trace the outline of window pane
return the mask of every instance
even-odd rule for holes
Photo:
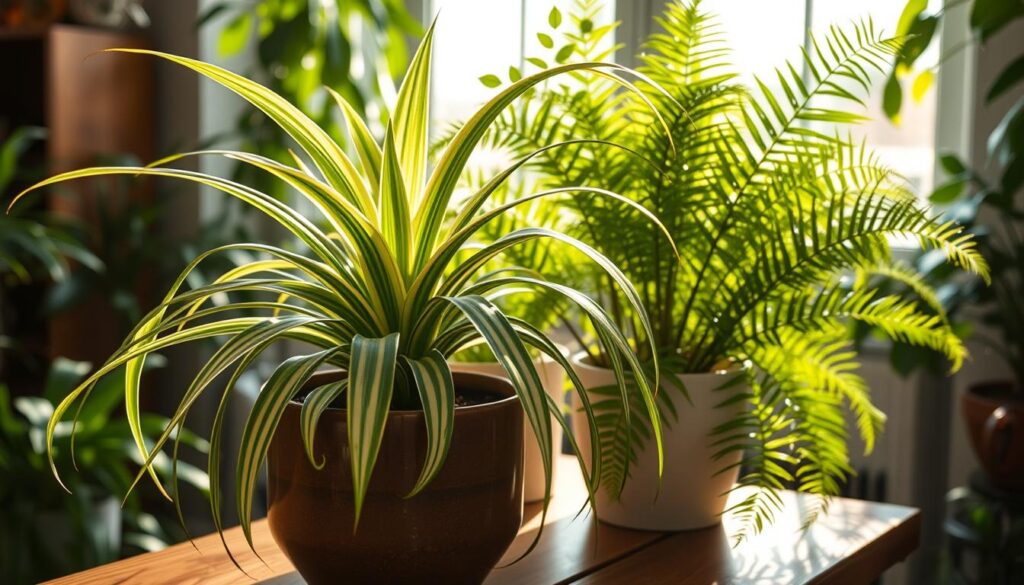
[[[774,0],[770,2],[744,2],[733,0],[712,0],[701,4],[702,9],[714,15],[721,26],[725,42],[732,52],[731,61],[736,71],[741,73],[743,83],[749,83],[755,74],[771,87],[774,82],[774,68],[783,65],[785,61],[799,58],[805,32],[805,0]]]
[[[576,0],[430,0],[431,13],[440,12],[436,33],[433,66],[432,114],[436,129],[443,129],[447,123],[462,121],[497,90],[482,86],[478,78],[485,74],[496,74],[507,84],[509,66],[523,67],[525,57],[546,55],[552,52],[542,47],[536,37],[537,32],[549,32],[548,16],[552,6],[558,6],[564,19],[558,31],[570,28]],[[600,4],[595,24],[600,25],[612,22],[614,18],[614,0]],[[552,34],[558,49],[562,39]],[[534,66],[526,65],[525,70],[530,71]]]
[[[477,79],[488,72],[507,76],[507,66],[520,63],[522,48],[522,1],[431,0],[431,14],[439,14],[435,36],[433,64],[432,97],[431,109],[436,129],[444,129],[448,123],[462,120],[478,106],[496,91],[485,87]]]
[[[935,134],[937,93],[933,87],[920,103],[909,98],[909,81],[904,82],[905,97],[899,125],[895,125],[887,119],[882,108],[883,89],[886,79],[884,75],[874,72],[874,82],[868,114],[872,120],[853,128],[853,135],[857,140],[864,139],[873,147],[885,163],[907,178],[922,197],[927,197],[932,190],[935,166]],[[893,34],[904,4],[890,0],[861,0],[857,2],[816,1],[813,6],[812,19],[814,31],[825,31],[830,24],[844,25],[870,16],[877,29],[888,35]],[[918,61],[917,70],[922,71],[937,63],[938,43],[934,43]],[[936,0],[930,0],[929,10],[935,10],[940,3]]]

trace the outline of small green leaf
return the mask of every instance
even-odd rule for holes
[[[545,69],[548,67],[547,63],[543,60],[538,58],[532,57],[528,57],[530,58],[526,58],[526,61],[541,69]]]
[[[580,29],[581,33],[585,34],[589,34],[593,29],[593,21],[589,19],[582,19],[580,22]]]
[[[902,98],[902,89],[895,75],[891,75],[885,85],[883,97],[883,109],[887,117],[891,120],[893,124],[898,126],[900,122],[900,113]]]
[[[544,33],[537,33],[537,38],[541,45],[545,48],[549,49],[553,48],[554,44],[552,38],[548,35]]]
[[[495,75],[491,74],[487,74],[479,77],[480,82],[484,85],[489,88],[495,88],[499,87],[502,83],[500,78]]]
[[[218,52],[221,57],[229,57],[238,54],[246,45],[251,35],[253,20],[251,12],[242,12],[224,27],[218,39]]]
[[[560,25],[562,21],[562,15],[560,11],[557,6],[553,6],[549,14],[548,19],[549,24],[552,28],[557,29]]]
[[[924,98],[930,88],[933,84],[935,79],[935,75],[931,68],[920,73],[915,79],[912,85],[911,91],[912,99],[919,104]]]
[[[984,42],[998,31],[1024,13],[1024,3],[1002,0],[975,0],[972,4],[970,18],[970,25],[976,35]]]
[[[912,23],[904,44],[900,51],[899,62],[908,67],[912,66],[916,61],[924,52],[930,44],[933,38],[939,22],[937,16],[930,16],[923,18],[919,18]]]
[[[1013,87],[1024,78],[1024,54],[1009,65],[1003,69],[996,80],[992,85],[986,96],[986,102],[990,103],[996,98],[1001,95],[1007,90]]]
[[[572,55],[576,47],[572,44],[568,44],[559,49],[554,59],[559,63],[563,63],[569,59]]]
[[[940,167],[949,175],[957,175],[966,171],[966,167],[960,159],[956,155],[950,154],[946,154],[939,157]]]
[[[518,68],[513,66],[509,66],[509,77],[510,81],[514,83],[514,82],[519,81],[522,77],[522,75]]]
[[[963,191],[966,181],[960,180],[956,180],[938,187],[929,197],[929,201],[934,204],[947,204],[957,199]]]
[[[895,33],[896,36],[905,36],[910,30],[912,25],[923,10],[927,7],[928,0],[909,0],[906,4],[899,18]]]
[[[1000,180],[1001,189],[1005,193],[1011,194],[1016,193],[1024,182],[1024,156],[1018,155],[1014,155],[1004,167],[1003,175]],[[1012,210],[1012,196],[1011,199],[1011,205],[1007,208]]]

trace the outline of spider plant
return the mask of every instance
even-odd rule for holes
[[[654,219],[641,207],[614,193],[589,187],[559,187],[536,192],[482,212],[482,207],[505,180],[532,158],[565,146],[550,142],[500,172],[456,208],[451,196],[469,157],[500,112],[530,88],[557,75],[580,71],[601,76],[639,96],[622,66],[593,62],[568,64],[525,77],[496,94],[462,127],[430,170],[427,163],[429,77],[433,27],[426,34],[406,74],[382,144],[377,143],[349,103],[337,93],[332,94],[347,125],[355,153],[352,157],[293,105],[253,81],[207,63],[154,51],[121,49],[117,51],[153,55],[188,68],[237,93],[280,125],[302,150],[291,166],[244,152],[200,152],[227,157],[269,173],[309,201],[329,227],[322,229],[291,207],[248,186],[219,177],[166,166],[181,154],[144,167],[98,167],[64,173],[36,184],[31,190],[82,177],[126,174],[175,178],[212,187],[262,211],[301,241],[303,252],[257,243],[239,243],[217,247],[196,257],[178,277],[161,304],[142,319],[112,358],[58,404],[46,430],[49,446],[62,418],[104,376],[125,367],[125,412],[144,464],[134,483],[148,473],[164,495],[170,497],[152,465],[194,404],[220,373],[230,372],[210,436],[211,515],[221,531],[219,462],[227,400],[235,381],[270,346],[283,339],[305,341],[316,350],[284,360],[263,385],[244,427],[237,465],[236,491],[240,523],[251,548],[251,507],[258,471],[283,410],[317,368],[330,363],[347,369],[347,382],[317,387],[304,399],[302,440],[314,466],[313,431],[326,406],[340,396],[347,410],[348,446],[351,452],[356,526],[390,409],[423,409],[429,454],[409,497],[421,491],[444,465],[455,407],[452,380],[446,358],[465,345],[482,339],[507,371],[543,453],[551,453],[551,408],[525,346],[547,353],[574,377],[568,363],[548,337],[531,324],[505,315],[487,297],[507,287],[535,286],[567,298],[588,316],[623,382],[629,372],[652,420],[657,420],[652,388],[631,343],[599,304],[572,288],[532,276],[481,273],[480,269],[497,254],[546,238],[583,253],[618,285],[649,339],[651,332],[640,298],[621,271],[591,247],[563,233],[540,227],[517,228],[458,262],[453,261],[478,230],[507,211],[535,200],[560,195],[614,199]],[[192,380],[167,428],[152,442],[144,435],[139,416],[139,374],[148,355],[168,347],[209,338],[220,340],[218,349]],[[266,258],[228,271],[206,286],[182,291],[186,277],[206,259],[235,250],[256,251]],[[242,291],[264,293],[266,299],[208,305],[209,300]],[[546,493],[550,493],[551,457],[545,456]]]
[[[941,351],[958,369],[967,352],[941,315],[923,311],[909,298],[883,295],[845,276],[857,270],[883,269],[927,291],[917,274],[894,267],[889,239],[900,236],[915,238],[923,247],[941,250],[952,264],[987,278],[987,267],[972,238],[954,223],[936,219],[920,205],[906,182],[843,129],[860,122],[874,81],[901,46],[901,39],[886,37],[868,20],[815,35],[800,59],[787,63],[746,87],[728,65],[729,49],[713,18],[695,1],[670,3],[640,55],[640,73],[666,91],[647,92],[668,123],[668,133],[637,105],[635,96],[621,92],[601,78],[579,78],[577,85],[550,83],[498,119],[486,143],[516,155],[534,150],[546,140],[583,140],[569,149],[549,150],[529,161],[543,184],[599,184],[644,206],[669,230],[681,257],[637,214],[625,213],[621,200],[573,199],[575,234],[588,239],[636,285],[650,318],[655,343],[635,349],[647,361],[657,360],[671,373],[704,373],[744,365],[748,384],[732,386],[722,403],[748,402],[747,410],[717,430],[718,457],[741,450],[746,454],[739,485],[757,487],[734,508],[748,527],[760,527],[779,503],[773,491],[788,486],[821,495],[824,506],[848,472],[846,408],[853,409],[857,428],[870,451],[885,416],[872,404],[849,341],[849,321],[858,321],[886,331],[892,338]],[[611,437],[601,482],[619,483],[641,440],[652,419],[637,415],[626,425],[627,402],[601,399],[598,423],[602,438]],[[601,41],[614,27],[594,25],[595,1],[579,0],[572,24],[561,33],[576,58],[584,60],[609,49]],[[619,330],[640,326],[640,314],[621,302],[605,276],[576,266],[564,276],[607,302]],[[599,348],[588,350],[599,365],[612,362]],[[643,165],[623,148],[609,148],[602,142],[612,140],[649,162]],[[537,56],[528,62],[544,71],[548,61]],[[553,47],[550,34],[537,35],[543,45]]]
[[[564,231],[565,227],[561,225],[562,207],[559,201],[537,199],[511,210],[482,226],[471,242],[460,254],[460,258],[468,258],[475,250],[495,242],[509,232],[532,226],[541,226],[558,231]],[[530,275],[563,273],[576,257],[555,241],[539,239],[508,250],[502,255],[491,260],[483,269],[491,274],[523,274]],[[569,310],[564,297],[544,294],[542,290],[524,286],[506,288],[489,297],[505,314],[529,322],[542,331],[549,331],[558,326]],[[493,193],[491,206],[499,206],[521,198],[527,194],[530,181],[521,179],[501,186]],[[495,362],[494,357],[486,345],[478,343],[464,348],[454,357],[463,362]],[[487,181],[477,173],[469,172],[470,177],[463,184],[469,192],[480,189]]]

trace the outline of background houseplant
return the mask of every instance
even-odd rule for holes
[[[351,508],[357,523],[390,409],[423,409],[428,457],[409,495],[419,494],[442,469],[456,411],[453,383],[445,358],[464,345],[482,338],[506,369],[543,453],[551,453],[550,402],[524,345],[534,346],[569,370],[568,362],[544,334],[528,323],[507,317],[484,296],[506,287],[532,286],[559,293],[582,308],[605,343],[624,392],[626,371],[654,422],[654,440],[659,437],[652,391],[640,361],[608,314],[590,298],[562,285],[525,276],[478,275],[485,262],[509,248],[541,238],[554,239],[590,258],[619,286],[647,339],[651,330],[635,290],[616,267],[586,245],[559,232],[536,227],[514,230],[457,265],[453,262],[465,243],[489,220],[531,199],[564,194],[615,199],[653,220],[648,212],[615,194],[583,186],[551,189],[481,212],[492,191],[526,162],[522,160],[497,174],[449,217],[452,193],[468,159],[488,127],[508,104],[545,79],[571,72],[598,71],[630,90],[632,86],[607,72],[625,69],[611,64],[589,63],[566,65],[527,77],[494,96],[455,136],[430,173],[427,166],[427,100],[432,35],[428,32],[405,78],[382,147],[373,140],[366,125],[343,96],[332,94],[348,126],[358,164],[319,126],[278,95],[245,77],[187,58],[141,50],[123,51],[153,54],[189,68],[239,94],[279,124],[300,147],[305,158],[296,158],[293,166],[243,152],[212,151],[267,172],[300,193],[331,227],[325,232],[290,207],[253,188],[218,177],[166,167],[181,154],[146,167],[100,167],[64,173],[36,184],[30,191],[76,178],[109,175],[161,176],[197,182],[219,190],[260,210],[303,242],[307,250],[296,252],[259,243],[239,243],[216,248],[199,256],[183,271],[161,305],[146,315],[114,356],[66,397],[56,408],[45,432],[51,456],[55,432],[72,406],[88,397],[95,382],[124,366],[127,420],[145,465],[135,482],[147,473],[165,493],[153,464],[195,402],[219,374],[234,370],[222,396],[229,396],[233,383],[271,344],[290,338],[314,346],[313,354],[295,356],[280,364],[261,390],[243,431],[236,489],[242,528],[251,545],[251,506],[256,476],[282,413],[320,365],[347,366],[347,382],[317,386],[306,399],[301,436],[282,439],[303,442],[310,465],[318,466],[312,443],[318,417],[341,394],[347,409],[353,485]],[[138,409],[140,371],[148,355],[169,346],[217,337],[226,339],[193,380],[172,419],[151,447],[147,444]],[[265,259],[228,271],[211,284],[181,292],[187,275],[206,258],[244,248],[264,254]],[[221,403],[210,438],[211,512],[219,530],[219,449],[226,398]],[[207,300],[237,291],[260,291],[266,300],[207,305]],[[369,569],[402,571],[395,563],[367,563]],[[394,541],[401,541],[416,530],[395,530]],[[465,571],[470,560],[465,558],[448,570]],[[348,530],[332,526],[332,533],[347,538]],[[545,457],[545,473],[550,476],[550,457]]]
[[[530,161],[544,182],[595,184],[623,193],[650,209],[673,236],[682,258],[678,262],[648,226],[636,223],[614,201],[574,200],[576,225],[636,284],[652,317],[653,341],[664,368],[674,374],[694,374],[745,366],[747,385],[732,385],[714,401],[726,406],[745,400],[749,405],[715,429],[715,447],[722,463],[742,450],[746,469],[738,484],[758,488],[736,506],[752,528],[771,517],[777,501],[773,491],[787,485],[824,496],[835,494],[847,472],[845,408],[851,408],[868,449],[885,417],[872,405],[849,344],[848,321],[858,321],[880,328],[899,340],[941,351],[958,367],[966,352],[940,313],[932,316],[907,297],[881,294],[862,279],[843,278],[849,271],[881,269],[928,293],[917,274],[893,265],[888,238],[901,234],[917,238],[925,247],[938,249],[956,265],[987,277],[987,267],[970,236],[953,223],[935,219],[919,205],[898,174],[882,165],[868,148],[845,137],[842,127],[864,119],[859,111],[873,79],[898,52],[903,42],[883,36],[869,20],[816,37],[800,62],[785,64],[746,89],[728,68],[728,47],[698,2],[672,3],[659,21],[664,30],[648,39],[639,70],[674,97],[674,103],[655,92],[650,96],[666,114],[672,134],[661,132],[631,99],[598,79],[579,80],[583,87],[551,84],[519,109],[501,117],[488,143],[515,153],[541,138],[615,140],[634,152],[583,142],[574,149],[553,151]],[[603,450],[603,483],[615,487],[626,480],[649,421],[637,416],[628,424],[615,394],[605,393],[596,407],[603,437],[614,437]],[[582,1],[573,24],[562,36],[580,59],[603,49],[600,39],[610,31],[592,23],[593,2]],[[599,293],[619,325],[628,330],[633,317],[599,276],[576,285]],[[682,381],[660,394],[667,424],[684,406]],[[533,67],[545,68],[551,57],[531,60]],[[590,362],[603,364],[600,352],[590,351]],[[550,34],[539,41],[555,50]]]
[[[371,0],[310,2],[306,0],[230,0],[215,3],[199,19],[199,26],[207,26],[213,19],[225,19],[226,23],[219,34],[217,47],[221,57],[236,56],[252,44],[255,61],[245,75],[261,83],[293,104],[322,127],[336,140],[343,140],[345,135],[339,119],[333,115],[333,102],[326,88],[330,88],[342,95],[358,114],[367,120],[369,128],[375,137],[382,138],[388,110],[386,103],[394,98],[395,88],[391,80],[399,78],[409,63],[408,35],[422,35],[422,27],[399,0]],[[241,149],[286,163],[290,162],[288,151],[293,145],[287,133],[267,118],[245,110],[239,117],[232,133],[217,140],[241,140]],[[246,165],[236,165],[233,179],[277,196],[285,196],[287,192],[280,183]]]
[[[5,369],[5,358],[15,352],[24,360],[31,362],[40,361],[43,351],[29,340],[20,338],[14,333],[25,333],[26,323],[19,329],[18,317],[25,321],[26,314],[16,312],[6,296],[24,291],[29,295],[40,296],[41,282],[60,283],[70,276],[69,258],[92,271],[101,270],[104,264],[83,244],[78,230],[35,209],[35,205],[23,206],[22,213],[0,216],[0,380],[8,380],[12,375]],[[14,129],[0,144],[0,194],[5,203],[15,181],[26,181],[22,158],[32,145],[45,137],[45,129],[32,127]],[[44,363],[40,369],[43,374],[47,370]]]
[[[0,480],[0,508],[5,509],[5,521],[0,528],[0,565],[7,583],[34,583],[177,542],[184,538],[172,509],[156,509],[152,515],[142,512],[142,494],[131,494],[121,506],[121,499],[141,461],[125,422],[112,420],[118,395],[124,392],[121,380],[112,377],[96,387],[95,398],[83,412],[76,437],[79,473],[71,482],[76,497],[65,499],[46,465],[45,426],[56,404],[90,370],[90,364],[57,357],[51,361],[52,349],[34,335],[43,315],[61,311],[76,295],[63,294],[70,289],[82,294],[90,289],[88,283],[106,276],[107,290],[117,292],[127,279],[113,277],[89,246],[85,226],[42,212],[35,203],[19,207],[18,213],[0,216]],[[13,131],[0,146],[0,188],[5,204],[16,187],[38,177],[40,170],[24,154],[45,137],[44,129],[25,127]],[[206,491],[206,474],[182,462],[182,479],[202,491]],[[68,424],[57,430],[57,460],[70,464]],[[141,423],[155,433],[167,419],[143,413]],[[206,443],[185,432],[184,442],[202,451]],[[171,463],[165,456],[154,464],[168,471]],[[132,249],[120,238],[119,258]],[[122,308],[129,309],[133,301],[127,298]],[[125,232],[135,226],[119,225]],[[106,260],[116,256],[100,253]]]
[[[973,447],[984,469],[996,485],[1005,489],[1024,490],[1024,384],[1024,315],[1021,311],[1020,290],[1024,280],[1024,232],[1020,224],[1024,214],[1019,198],[1024,179],[1024,98],[1018,98],[989,135],[984,165],[977,169],[949,152],[939,157],[948,180],[932,193],[929,200],[948,217],[953,218],[977,236],[979,250],[991,267],[991,287],[976,278],[962,278],[935,261],[934,254],[921,254],[913,261],[927,283],[941,292],[936,300],[962,335],[980,343],[1000,357],[1013,373],[1011,380],[991,380],[972,386],[962,397],[961,406]],[[919,56],[934,41],[946,18],[946,11],[929,12],[925,3],[907,2],[898,26],[915,37],[913,43],[903,48],[887,82],[885,111],[895,123],[904,107],[903,86],[909,84],[916,99],[929,89],[935,68],[916,68]],[[1024,17],[1024,5],[1018,2],[1000,0],[971,2],[969,21],[975,42],[983,47],[1001,30]],[[1024,56],[1017,56],[999,73],[984,95],[986,106],[1018,89],[1024,77]],[[923,366],[934,370],[943,366],[944,360],[932,352],[913,350],[897,343],[891,353],[893,365],[904,374]],[[881,275],[878,283],[912,295],[917,292],[901,283],[893,283]],[[942,60],[966,46],[951,47]]]
[[[0,506],[5,512],[0,531],[0,560],[6,583],[35,583],[115,560],[133,552],[157,550],[182,538],[172,509],[155,515],[142,512],[140,493],[131,493],[122,504],[120,497],[127,491],[138,464],[142,463],[124,420],[114,420],[114,411],[124,390],[120,378],[108,378],[96,386],[91,402],[81,411],[75,435],[77,474],[67,482],[75,497],[66,497],[52,478],[46,459],[46,425],[56,403],[83,378],[90,368],[87,363],[58,359],[52,364],[45,388],[40,396],[12,398],[6,387],[0,384],[0,475],[6,479],[0,483]],[[71,465],[70,424],[57,429],[54,444],[59,465]],[[206,474],[182,461],[177,471],[186,484],[205,492],[208,487]],[[141,418],[142,426],[155,433],[164,427],[168,419],[145,413]],[[182,431],[183,443],[204,453],[208,445],[190,432]],[[153,462],[167,473],[172,465],[167,456]]]

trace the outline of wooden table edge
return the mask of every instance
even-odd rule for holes
[[[880,537],[869,541],[852,553],[826,569],[813,582],[822,584],[843,583],[859,583],[866,582],[858,575],[850,574],[849,571],[860,569],[858,557],[866,557],[880,560],[876,564],[881,566],[872,579],[878,578],[888,569],[903,561],[919,547],[921,538],[922,517],[919,509],[906,506],[900,506],[912,510],[911,514],[894,526]]]

